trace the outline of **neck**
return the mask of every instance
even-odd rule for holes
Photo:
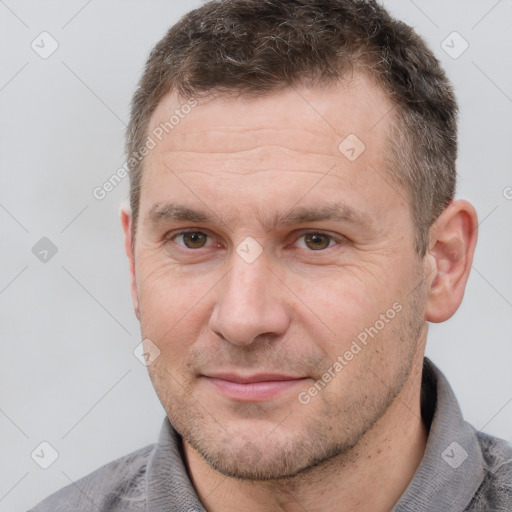
[[[405,490],[420,463],[425,451],[427,432],[421,417],[420,398],[423,355],[415,363],[404,387],[386,412],[351,451],[329,460],[290,479],[267,481],[246,481],[225,476],[210,467],[198,453],[185,442],[184,451],[192,482],[203,505],[210,512],[224,512],[239,511],[241,502],[246,512],[318,512],[328,510],[343,512],[360,512],[367,509],[376,512],[389,512]]]

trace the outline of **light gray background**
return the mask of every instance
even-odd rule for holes
[[[127,196],[127,180],[100,202],[91,193],[123,164],[123,134],[130,99],[150,49],[182,14],[201,3],[194,1],[44,1],[0,0],[0,227],[1,231],[0,272],[1,355],[0,360],[0,511],[24,511],[46,496],[107,462],[155,441],[164,415],[143,366],[131,353],[140,340],[138,324],[132,311],[127,270],[118,218],[119,205]],[[471,200],[476,207],[481,221],[479,243],[464,302],[455,317],[445,324],[430,326],[428,354],[448,376],[468,420],[478,428],[512,441],[512,223],[512,192],[512,114],[512,1],[388,0],[384,5],[424,36],[443,63],[454,84],[461,108],[460,123],[459,196]],[[45,440],[58,451],[59,457],[47,470],[42,469],[31,459],[31,452]],[[48,59],[42,59],[30,46],[42,31],[48,31],[60,46]],[[455,30],[469,43],[469,48],[455,60],[440,45]],[[58,253],[45,264],[37,259],[30,249],[45,235],[58,247]],[[462,40],[451,37],[452,53],[461,49]]]

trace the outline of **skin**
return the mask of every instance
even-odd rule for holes
[[[431,227],[428,253],[420,259],[414,249],[414,228],[406,194],[392,184],[385,174],[386,136],[391,105],[378,88],[361,75],[348,81],[324,88],[286,88],[258,98],[206,97],[146,156],[135,239],[129,210],[123,210],[121,215],[130,267],[134,306],[144,337],[160,349],[159,357],[148,367],[152,382],[173,426],[183,437],[184,454],[193,485],[208,512],[239,510],[242,500],[246,511],[389,511],[406,488],[423,456],[427,435],[420,413],[421,372],[428,322],[441,322],[452,316],[462,300],[476,241],[477,216],[473,207],[465,201],[453,201]],[[211,377],[220,371],[249,376],[261,373],[277,373],[296,378],[287,389],[268,399],[249,401],[226,396]],[[352,342],[397,304],[401,308],[340,371],[333,371],[333,363],[350,349]],[[319,208],[341,202],[354,213],[348,218],[282,220],[294,208]],[[188,100],[169,92],[152,115],[148,134]],[[337,148],[348,134],[356,134],[367,149],[352,163]],[[208,213],[212,219],[198,221],[169,218],[169,203]],[[257,241],[263,252],[250,264],[236,250],[248,236]],[[298,400],[331,368],[331,379],[306,405]],[[183,228],[197,235],[178,234]]]

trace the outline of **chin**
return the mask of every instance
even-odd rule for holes
[[[188,436],[184,439],[206,462],[211,468],[228,477],[251,481],[257,481],[289,479],[302,475],[315,468],[345,454],[349,453],[357,441],[335,445],[323,442],[316,436],[301,435],[295,430],[293,440],[287,440],[275,435],[273,439],[264,435],[259,436],[253,435],[253,440],[244,442],[240,437],[224,432],[223,436],[217,436],[213,444],[212,439],[198,438]]]

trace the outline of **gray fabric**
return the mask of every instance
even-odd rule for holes
[[[430,429],[425,455],[412,480],[392,512],[512,512],[512,444],[476,431],[473,427],[464,421],[456,399],[445,377],[429,360],[425,359],[422,389],[422,413],[425,422]],[[29,512],[129,512],[134,511],[157,512],[205,512],[192,486],[183,461],[180,439],[166,417],[157,444],[149,446],[108,464],[49,497]]]

